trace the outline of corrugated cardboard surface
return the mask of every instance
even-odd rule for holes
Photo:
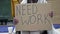
[[[54,10],[54,17],[53,15],[54,19],[53,18],[54,22],[52,23],[56,24],[60,24],[60,0],[48,0],[48,2],[51,1],[50,3],[52,3],[52,6]]]
[[[52,28],[52,23],[51,25],[52,21],[52,20],[50,16],[49,17],[49,13],[52,11],[51,4],[49,3],[45,4],[22,4],[24,5],[19,4],[16,6],[15,15],[15,16],[19,21],[19,22],[16,26],[16,30],[19,31],[23,30],[24,31],[31,31],[44,30],[51,30]]]

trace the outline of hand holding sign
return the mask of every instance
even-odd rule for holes
[[[52,10],[50,14],[49,12],[49,15],[52,19],[53,15],[53,12]]]
[[[19,21],[18,20],[15,16],[13,20],[14,25],[18,24]]]

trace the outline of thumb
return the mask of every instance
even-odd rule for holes
[[[15,18],[13,20],[14,25],[18,24],[18,20],[19,19]]]

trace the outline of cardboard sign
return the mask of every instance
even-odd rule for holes
[[[54,12],[52,13],[54,13],[53,18],[53,22],[54,20],[53,24],[60,24],[60,3],[59,5],[60,1],[60,0],[48,0],[49,3],[52,3],[52,7]]]
[[[54,24],[60,24],[60,4],[57,3],[60,3],[60,0],[55,0],[51,2],[52,4],[52,5],[54,12],[54,18],[53,21],[54,19]]]
[[[52,20],[50,16],[49,15],[50,11],[51,13],[51,4],[47,3],[48,4],[22,4],[24,5],[20,4],[16,5],[15,16],[19,21],[19,22],[16,26],[16,30],[19,31],[23,30],[24,31],[31,31],[44,30],[51,30],[52,28],[52,23],[51,25],[52,21]]]

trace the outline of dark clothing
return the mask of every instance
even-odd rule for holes
[[[27,3],[37,3],[39,1],[37,0],[27,0]]]

